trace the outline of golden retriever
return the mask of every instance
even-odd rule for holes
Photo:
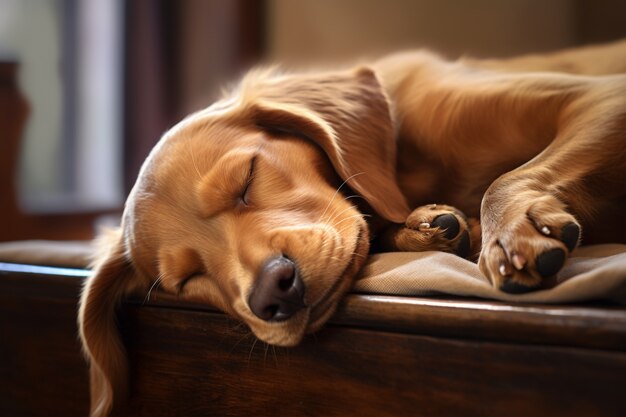
[[[297,344],[305,333],[318,330],[333,313],[371,249],[408,251],[443,250],[478,259],[481,270],[502,292],[519,293],[549,286],[582,235],[586,242],[624,241],[624,211],[626,204],[626,75],[612,75],[626,72],[626,40],[608,45],[505,60],[462,60],[451,62],[425,51],[396,54],[349,70],[284,74],[272,69],[251,71],[226,98],[190,116],[166,133],[147,159],[126,204],[121,229],[110,237],[82,293],[79,317],[81,339],[91,366],[92,416],[104,416],[125,398],[128,380],[124,349],[115,325],[115,309],[126,294],[146,294],[155,287],[184,299],[208,303],[245,322],[260,340],[285,347]]]

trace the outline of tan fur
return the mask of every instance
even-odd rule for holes
[[[123,402],[128,384],[124,350],[115,325],[115,308],[129,292],[145,296],[158,289],[186,299],[212,304],[247,323],[254,334],[265,342],[286,346],[297,344],[306,332],[318,330],[330,316],[364,262],[373,236],[384,250],[459,250],[466,230],[482,270],[498,288],[505,274],[518,284],[534,287],[544,284],[534,261],[539,254],[554,248],[570,253],[559,237],[564,224],[582,224],[584,241],[625,241],[623,215],[626,201],[626,75],[605,75],[624,72],[625,41],[605,46],[506,60],[448,62],[428,52],[400,53],[349,71],[285,74],[272,70],[251,71],[237,89],[212,106],[188,117],[164,135],[145,163],[125,209],[122,228],[108,245],[109,251],[100,257],[82,295],[79,320],[83,345],[91,364],[92,416],[103,416]],[[284,254],[296,262],[306,287],[305,308],[284,322],[265,322],[252,313],[247,302],[261,266],[270,258]],[[449,240],[433,222],[439,214],[450,214],[459,220],[460,232]],[[585,76],[544,71],[579,73]]]
[[[115,319],[115,310],[131,283],[131,277],[127,272],[127,261],[124,253],[120,251],[121,230],[105,234],[100,240],[98,257],[93,266],[94,276],[85,283],[79,311],[79,326],[84,352],[90,363],[91,415],[97,416],[106,415],[110,412],[114,404],[121,401],[126,397],[128,380],[125,351],[119,336]]]

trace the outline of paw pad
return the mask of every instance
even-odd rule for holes
[[[562,249],[558,248],[554,248],[538,255],[535,261],[536,265],[536,270],[543,278],[547,278],[552,276],[556,274],[562,267],[564,263],[566,258],[566,254]]]
[[[449,240],[451,240],[457,236],[459,232],[460,228],[460,224],[456,218],[453,214],[443,214],[438,216],[432,221],[431,226],[440,228],[444,233],[444,237]]]
[[[569,223],[562,227],[561,234],[561,239],[567,247],[570,252],[577,246],[580,235],[580,228],[577,224],[573,223]]]
[[[468,258],[470,254],[471,247],[471,243],[469,234],[467,230],[463,232],[456,250],[456,254],[461,257],[464,258]]]
[[[511,294],[521,294],[529,292],[534,290],[534,287],[521,284],[512,280],[513,279],[506,279],[500,287],[501,291]]]

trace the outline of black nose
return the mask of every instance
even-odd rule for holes
[[[292,261],[285,257],[279,257],[270,259],[261,269],[257,277],[257,280],[249,299],[249,306],[253,313],[260,318],[266,321],[282,321],[288,319],[301,309],[305,307],[303,300],[304,294],[304,285],[300,277],[296,266]]]

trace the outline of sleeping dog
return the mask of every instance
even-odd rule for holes
[[[167,132],[150,154],[127,201],[121,228],[109,236],[82,293],[79,317],[81,339],[91,366],[92,416],[106,415],[127,393],[127,371],[123,348],[115,324],[115,309],[124,295],[149,293],[154,287],[182,298],[210,304],[245,322],[260,340],[285,347],[297,344],[305,333],[319,329],[331,315],[365,261],[373,244],[377,250],[410,251],[441,250],[478,260],[481,271],[503,292],[518,293],[549,287],[571,252],[581,242],[623,241],[626,198],[626,75],[610,75],[626,73],[626,40],[615,44],[505,60],[462,60],[451,62],[425,51],[401,53],[343,71],[286,74],[270,68],[250,72],[230,94],[208,108],[192,114]]]

